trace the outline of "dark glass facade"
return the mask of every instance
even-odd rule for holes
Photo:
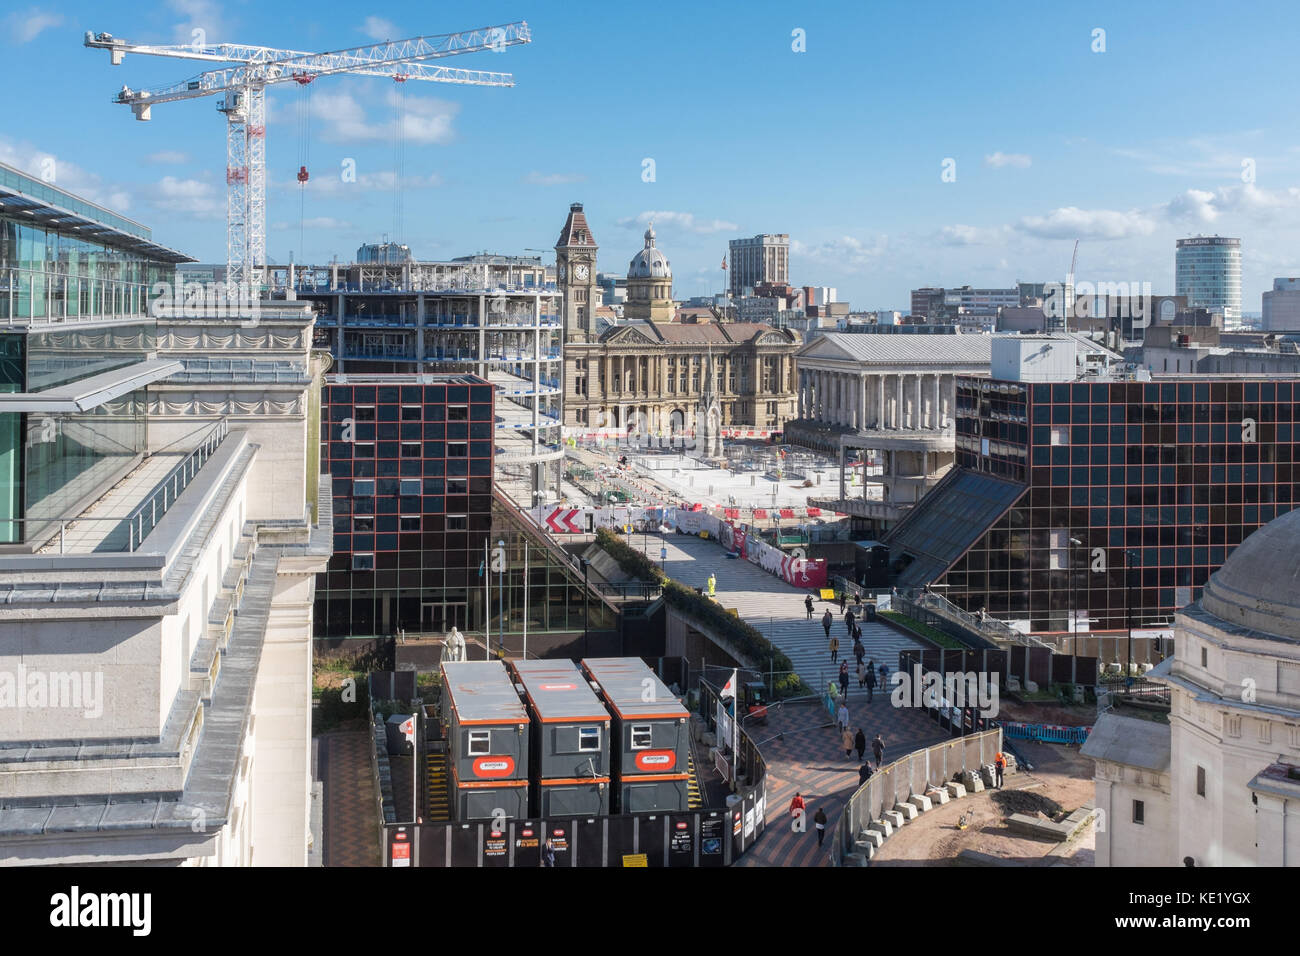
[[[588,610],[581,579],[564,557],[526,533],[513,509],[493,495],[494,386],[470,375],[399,375],[389,376],[330,376],[324,389],[321,432],[322,468],[332,476],[334,548],[328,571],[317,578],[315,636],[323,638],[386,636],[404,631],[442,635],[454,625],[470,636],[490,626],[494,647],[501,631],[519,633],[524,623],[526,540],[529,632],[583,630],[589,613],[592,630],[612,628],[607,605],[595,599]]]
[[[993,523],[938,581],[946,597],[972,611],[982,607],[1001,619],[1027,621],[1032,631],[1069,631],[1072,610],[1091,621],[1091,631],[1124,628],[1129,605],[1134,625],[1168,620],[1175,609],[1199,598],[1203,585],[1247,535],[1300,502],[1300,381],[1191,377],[1150,382],[1109,381],[1044,383],[959,379],[957,385],[957,466],[1019,482],[1025,488],[1007,512]]]

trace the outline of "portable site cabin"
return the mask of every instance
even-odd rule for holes
[[[688,712],[648,666],[638,658],[601,658],[582,661],[583,671],[592,682],[614,718],[611,741],[615,812],[626,813],[688,810],[689,789],[688,754],[689,743]]]
[[[441,665],[442,683],[441,717],[448,746],[448,765],[451,769],[456,820],[464,821],[497,817],[520,818],[528,816],[529,717],[504,662],[503,661],[446,662]]]
[[[512,667],[525,696],[531,721],[530,736],[531,797],[534,816],[608,815],[610,802],[610,715],[575,664],[567,660],[514,661]]]

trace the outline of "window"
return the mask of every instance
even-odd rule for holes
[[[373,516],[355,516],[353,519],[353,531],[362,533],[367,532],[372,532],[374,529],[374,520]]]
[[[1144,801],[1138,800],[1133,800],[1133,823],[1137,825],[1144,825]]]
[[[353,490],[354,497],[373,497],[375,489],[375,484],[373,479],[367,479],[363,480],[355,480]]]
[[[354,554],[352,558],[352,570],[357,571],[370,571],[374,570],[374,553],[366,553],[364,554]]]
[[[401,516],[399,524],[399,530],[404,532],[411,531],[420,531],[420,516]]]
[[[446,494],[464,494],[468,493],[468,478],[446,478]]]
[[[422,407],[419,405],[403,405],[401,408],[401,421],[420,421],[422,417]]]
[[[1196,794],[1203,797],[1206,795],[1206,769],[1198,765],[1196,775]]]
[[[469,410],[468,405],[448,405],[446,416],[448,421],[469,421]]]
[[[1202,668],[1208,668],[1208,653],[1207,648],[1203,646],[1200,650],[1200,662]]]
[[[401,442],[401,458],[421,458],[422,447],[420,442]]]
[[[468,443],[464,442],[449,442],[447,445],[447,456],[450,458],[463,458],[468,457]]]
[[[421,494],[422,490],[422,481],[418,478],[406,478],[400,480],[400,494],[403,496],[417,496]]]
[[[375,458],[375,445],[372,441],[368,443],[355,443],[353,457],[356,458]]]
[[[355,409],[355,420],[359,422],[364,421],[375,421],[376,415],[374,406],[357,406]]]
[[[632,725],[631,730],[631,749],[647,749],[651,747],[652,739],[652,727],[648,724],[641,725]]]
[[[579,729],[579,752],[600,751],[600,728],[596,727],[583,727]]]
[[[467,515],[463,514],[446,516],[446,527],[448,531],[468,530]]]
[[[468,746],[467,753],[470,755],[487,755],[491,753],[491,732],[486,730],[481,731],[468,731]]]

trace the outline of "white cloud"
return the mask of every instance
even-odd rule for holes
[[[166,175],[162,180],[145,188],[143,195],[144,201],[160,213],[173,213],[194,219],[213,220],[226,218],[226,190],[219,190],[211,182],[193,179],[182,179]]]
[[[358,173],[354,181],[344,181],[338,171],[331,169],[327,174],[325,170],[314,171],[307,187],[309,201],[312,196],[327,196],[333,199],[361,198],[363,194],[375,191],[393,191],[399,188],[406,190],[433,188],[443,185],[444,179],[437,173],[401,176],[400,182],[395,172],[391,170]],[[273,183],[276,188],[297,190],[299,184],[294,180]]]
[[[174,37],[177,43],[185,44],[194,43],[212,43],[221,41],[222,17],[220,5],[214,0],[167,0],[167,6],[175,13],[184,18],[181,22],[175,24],[173,28]]]
[[[570,174],[556,173],[546,174],[536,171],[532,171],[522,178],[524,183],[548,186],[582,182],[586,181],[586,176],[581,174]]]
[[[1300,189],[1293,187],[1280,190],[1264,190],[1253,184],[1223,187],[1213,191],[1188,189],[1162,207],[1166,217],[1174,221],[1189,221],[1210,224],[1225,215],[1237,215],[1256,221],[1267,221],[1276,217],[1279,213],[1300,208]]]
[[[1030,166],[1032,162],[1031,156],[1025,154],[1005,153],[998,151],[984,157],[985,165],[996,168],[1007,167],[1026,168]]]
[[[858,272],[881,261],[888,250],[888,237],[881,235],[869,244],[853,236],[844,236],[814,244],[808,244],[798,240],[791,240],[791,256],[851,273]]]
[[[28,142],[15,142],[0,138],[0,161],[17,168],[39,179],[47,179],[54,185],[119,213],[124,213],[131,207],[131,198],[127,190],[119,186],[105,183],[100,176],[86,171],[76,164],[39,149]]]
[[[1155,224],[1149,216],[1141,211],[1087,210],[1072,206],[1058,208],[1043,216],[1022,217],[1017,227],[1022,231],[1041,238],[1064,239],[1122,239],[1153,233]]]
[[[145,162],[153,164],[171,164],[171,165],[188,163],[190,159],[189,155],[185,152],[174,150],[161,150],[148,155],[144,159]]]
[[[378,41],[385,41],[400,38],[399,29],[390,21],[373,15],[366,18],[362,27],[362,32],[372,39]]]
[[[27,43],[33,40],[46,29],[63,24],[64,15],[47,11],[37,7],[31,7],[24,11],[15,11],[6,20],[11,34],[17,43]]]
[[[962,246],[985,245],[999,244],[1008,240],[1009,228],[1004,226],[992,227],[980,227],[958,224],[941,227],[940,239],[945,245]]]
[[[362,103],[352,93],[316,91],[311,102],[312,117],[326,124],[320,138],[333,142],[351,142],[392,139],[394,131],[391,117],[371,122]],[[443,144],[455,138],[451,123],[459,110],[459,104],[435,98],[409,97],[404,100],[397,92],[389,90],[385,99],[390,108],[401,109],[401,129],[408,144]]]
[[[277,222],[271,225],[271,230],[282,231],[296,230],[301,228],[313,230],[337,230],[352,229],[352,223],[328,216],[306,218],[301,223],[293,222]]]
[[[658,226],[665,225],[698,234],[709,234],[727,231],[735,231],[739,228],[737,224],[717,219],[706,220],[698,219],[691,213],[668,211],[645,211],[634,217],[627,217],[618,220],[618,225],[631,228],[641,226],[653,222]]]

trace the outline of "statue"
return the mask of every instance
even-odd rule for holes
[[[466,659],[466,643],[464,637],[455,626],[445,639],[442,660],[446,662],[458,662]]]

